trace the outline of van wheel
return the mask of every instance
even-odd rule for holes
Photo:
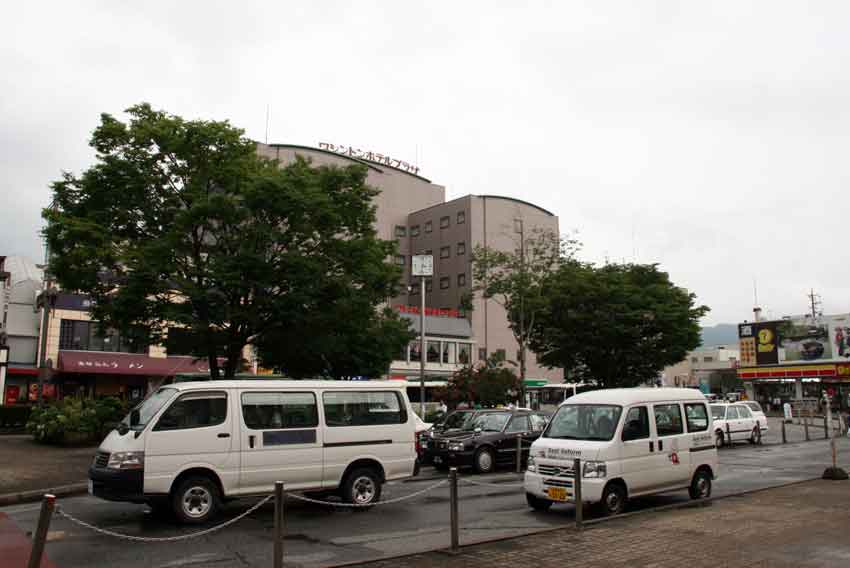
[[[346,478],[341,491],[341,498],[347,503],[360,506],[354,508],[355,511],[368,509],[372,505],[379,501],[381,493],[382,485],[380,476],[373,468],[358,468],[351,472]]]
[[[548,511],[553,503],[551,500],[540,498],[530,493],[526,493],[526,497],[528,505],[532,508],[537,511]]]
[[[711,475],[705,470],[700,470],[695,473],[689,489],[689,494],[692,499],[707,499],[711,497],[712,485]]]
[[[600,504],[602,512],[605,516],[611,516],[619,514],[623,512],[625,508],[627,498],[625,488],[621,485],[617,483],[609,483],[604,490]]]
[[[722,432],[718,431],[715,436],[715,445],[718,449],[723,447],[724,445],[724,436]]]
[[[187,524],[202,524],[213,518],[217,513],[220,506],[220,498],[218,489],[215,483],[206,477],[198,476],[193,476],[184,480],[173,493],[171,499],[172,509],[178,521]]]
[[[474,456],[474,468],[477,473],[491,473],[495,468],[495,460],[493,452],[488,448],[482,448],[477,451]]]
[[[750,440],[750,444],[757,445],[761,444],[762,439],[761,431],[759,427],[754,427]]]

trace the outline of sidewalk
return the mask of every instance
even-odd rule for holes
[[[97,447],[70,448],[43,445],[35,443],[30,435],[0,435],[0,495],[5,495],[81,483],[85,483],[87,479],[87,471]]]
[[[359,565],[365,568],[388,568],[403,565],[407,568],[432,568],[448,566],[491,568],[495,566],[535,566],[628,567],[643,566],[681,568],[734,566],[821,567],[850,565],[850,544],[847,540],[850,524],[850,482],[818,480],[715,501],[708,506],[646,513],[606,521],[588,526],[581,534],[571,528],[465,547],[457,556],[439,551]]]

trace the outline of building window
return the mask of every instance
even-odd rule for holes
[[[403,267],[405,266],[405,256],[403,255],[395,255],[395,256],[394,260],[396,265]]]
[[[470,363],[471,344],[465,343],[458,343],[458,363],[466,365]]]
[[[456,218],[456,222],[457,224],[461,224],[465,223],[465,213],[464,211],[460,211],[459,213],[458,211]]]
[[[506,350],[504,349],[497,349],[494,353],[495,358],[499,361],[506,361]]]
[[[459,242],[457,245],[457,253],[455,254],[459,255],[457,256],[464,255],[466,251],[465,244],[464,242]]]
[[[445,364],[452,364],[456,362],[456,343],[450,342],[443,342],[443,351],[442,362]]]
[[[713,361],[713,357],[711,356],[705,356],[703,359],[704,362],[708,363]]]
[[[433,225],[432,221],[428,221],[425,223],[424,230],[427,233],[431,233],[433,229]]]
[[[449,216],[445,216],[440,218],[440,228],[443,229],[448,228],[450,224],[450,218]]]
[[[426,281],[426,285],[425,290],[426,288],[426,293],[429,293],[433,291],[433,280],[431,279],[427,280]]]
[[[427,341],[427,363],[440,363],[440,341]]]
[[[433,254],[433,250],[431,249],[426,249],[424,253],[422,254],[432,256]]]
[[[450,246],[445,246],[440,248],[440,258],[445,259],[450,257]]]
[[[395,236],[398,237],[405,237],[407,233],[407,230],[405,226],[402,226],[398,225],[396,226],[395,227]]]
[[[458,287],[462,287],[466,286],[466,273],[462,273],[457,275],[457,285]]]
[[[418,295],[420,290],[419,283],[411,283],[410,286],[410,294],[413,295]]]
[[[691,360],[692,363],[698,363],[698,358],[696,357],[692,357]]]
[[[478,351],[478,357],[479,361],[485,361],[487,357],[486,348],[479,348]]]
[[[419,225],[415,225],[410,228],[410,236],[413,237],[418,237],[420,233],[420,227]]]
[[[410,343],[410,355],[409,360],[412,362],[421,362],[421,346],[419,341],[415,341]]]
[[[141,332],[129,333],[123,335],[112,329],[101,330],[98,322],[62,319],[60,323],[59,349],[105,352],[142,353],[148,353],[148,342],[145,334]]]
[[[440,280],[440,289],[448,289],[450,286],[450,281],[449,277],[441,277]]]

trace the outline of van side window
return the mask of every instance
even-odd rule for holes
[[[242,414],[247,427],[254,430],[262,430],[300,428],[312,428],[318,426],[318,417],[316,397],[313,393],[283,392],[265,392],[255,393],[242,393]]]
[[[348,391],[344,392],[324,392],[323,401],[326,425],[330,427],[398,424],[407,423],[407,413],[397,392],[391,391]]]
[[[707,430],[709,424],[708,417],[705,405],[701,403],[685,403],[685,409],[688,432],[697,432]]]
[[[654,406],[654,412],[657,434],[659,437],[680,434],[684,432],[681,410],[679,404],[663,404]]]
[[[622,441],[628,441],[649,438],[650,434],[649,423],[647,408],[644,406],[630,408],[625,419],[622,435]]]
[[[184,394],[177,399],[165,412],[154,427],[154,431],[177,430],[214,426],[224,423],[227,415],[227,395],[223,392],[193,392]]]

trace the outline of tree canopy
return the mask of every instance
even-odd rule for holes
[[[484,362],[478,365],[471,365],[465,366],[454,373],[450,378],[447,385],[443,391],[437,393],[437,398],[446,400],[453,407],[462,402],[473,403],[478,403],[486,407],[509,403],[516,399],[520,390],[518,377],[513,370],[505,366],[505,361],[497,355],[492,355]]]
[[[142,104],[128,109],[129,124],[103,113],[90,142],[97,152],[96,163],[78,177],[67,172],[53,185],[53,204],[44,211],[51,272],[64,289],[86,293],[93,299],[92,317],[121,330],[144,328],[152,341],[161,341],[170,327],[192,330],[192,353],[208,359],[213,377],[234,375],[239,369],[245,344],[257,345],[261,359],[302,376],[319,370],[354,375],[386,367],[410,336],[407,326],[395,314],[378,312],[377,307],[394,294],[401,274],[388,260],[395,251],[395,243],[378,239],[374,227],[376,190],[367,185],[365,167],[314,167],[302,158],[285,167],[257,155],[255,144],[227,122],[188,121]]]
[[[598,267],[576,261],[563,262],[546,284],[546,306],[540,311],[537,325],[532,334],[530,344],[542,364],[554,367],[563,367],[570,381],[592,381],[604,388],[636,386],[655,380],[665,366],[677,363],[700,344],[699,319],[710,310],[705,306],[696,305],[696,296],[673,284],[666,273],[659,270],[657,265],[623,264],[610,264]]]

